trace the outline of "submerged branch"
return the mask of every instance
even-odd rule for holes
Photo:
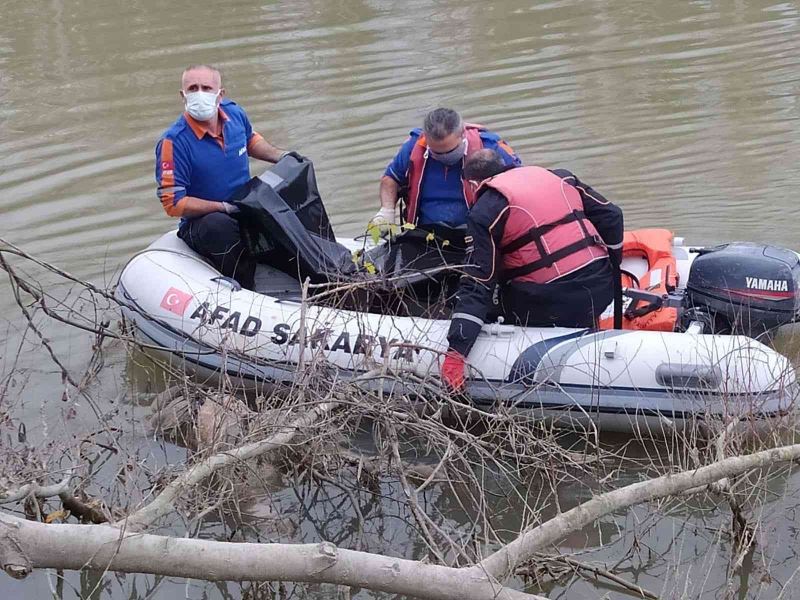
[[[325,402],[315,406],[295,421],[279,428],[277,432],[265,439],[214,455],[196,464],[174,480],[151,502],[115,525],[138,531],[146,528],[171,511],[175,502],[184,491],[197,484],[221,469],[246,460],[254,458],[289,444],[302,429],[310,426],[322,418],[336,406],[336,402]]]

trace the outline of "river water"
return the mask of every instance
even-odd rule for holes
[[[320,186],[338,236],[356,236],[378,207],[378,178],[406,135],[432,107],[448,106],[502,134],[528,164],[568,168],[624,209],[627,227],[667,226],[694,244],[751,239],[800,249],[797,219],[800,145],[800,11],[795,3],[760,0],[653,2],[643,0],[457,1],[311,0],[305,2],[234,0],[223,4],[206,2],[6,0],[0,2],[0,207],[2,236],[41,258],[93,282],[109,284],[127,258],[174,224],[163,212],[154,192],[153,147],[159,135],[180,113],[179,75],[188,64],[211,63],[222,68],[227,94],[246,109],[256,129],[278,146],[295,149],[315,160]],[[27,374],[12,396],[28,403],[27,414],[39,414],[39,403],[60,398],[64,389],[58,372],[30,339],[19,347],[23,322],[5,281],[0,286],[1,375],[6,378],[12,365]],[[189,597],[238,597],[237,588],[167,583],[146,594],[143,579],[129,578],[110,587],[103,597],[165,598],[186,592]],[[80,368],[91,354],[91,339],[66,327],[48,331],[55,352],[71,367]],[[0,580],[0,596],[39,598],[49,594],[43,577],[21,584]],[[794,537],[772,560],[771,576],[787,581],[796,567]],[[106,357],[112,381],[126,381],[124,352],[119,348]],[[593,597],[588,587],[574,584],[569,597]],[[739,597],[756,597],[764,584],[763,580],[742,591]],[[786,532],[799,524],[787,516]],[[687,556],[705,546],[686,547]]]

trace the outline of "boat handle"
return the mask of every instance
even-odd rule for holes
[[[237,292],[241,290],[242,286],[234,279],[230,277],[224,276],[217,276],[219,277],[212,278],[211,281],[223,283],[229,286],[233,290],[231,291]]]

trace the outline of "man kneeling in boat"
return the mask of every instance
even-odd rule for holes
[[[242,244],[238,222],[232,215],[239,209],[225,200],[250,179],[248,156],[274,163],[287,154],[299,155],[275,147],[253,130],[245,111],[226,97],[219,70],[207,65],[190,66],[182,72],[180,93],[186,110],[162,136],[156,147],[156,180],[158,184],[158,195],[167,214],[172,217],[181,217],[178,235],[194,250],[209,259],[223,275],[235,278],[244,288],[252,288],[256,262]]]
[[[464,176],[475,190],[475,199],[467,218],[467,267],[460,281],[456,304],[448,334],[449,349],[442,366],[442,379],[452,390],[463,388],[465,361],[490,311],[496,284],[500,284],[501,306],[491,311],[505,316],[506,321],[525,326],[593,327],[613,297],[613,273],[609,252],[620,254],[624,232],[622,211],[567,170],[549,170],[539,167],[506,167],[501,157],[493,150],[483,149],[471,156],[465,165]]]

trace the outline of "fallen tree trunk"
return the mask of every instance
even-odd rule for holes
[[[209,580],[247,580],[328,583],[360,587],[439,600],[532,599],[538,597],[502,587],[500,583],[519,565],[534,558],[536,551],[614,511],[652,500],[673,495],[756,469],[800,459],[800,443],[743,456],[729,458],[692,471],[667,475],[605,493],[528,531],[473,567],[455,568],[343,549],[326,542],[315,544],[270,544],[230,543],[132,533],[104,525],[41,524],[0,513],[0,561],[5,571],[15,577],[25,577],[34,567],[79,570],[85,568],[175,576]]]
[[[501,581],[513,572],[516,567],[532,559],[536,553],[545,547],[555,543],[571,532],[577,531],[610,513],[642,503],[675,495],[692,488],[700,488],[721,480],[775,464],[800,459],[800,443],[754,453],[749,455],[732,457],[689,471],[666,475],[653,479],[629,485],[598,496],[535,527],[527,530],[514,540],[470,569],[477,573],[489,574]]]
[[[234,543],[130,533],[105,525],[43,524],[0,513],[0,557],[4,571],[17,578],[23,578],[34,568],[51,568],[67,570],[93,569],[172,576],[215,581],[276,581],[338,584],[438,600],[546,600],[541,597],[503,588],[481,574],[468,574],[466,570],[339,548],[328,542],[313,544],[272,544]]]

